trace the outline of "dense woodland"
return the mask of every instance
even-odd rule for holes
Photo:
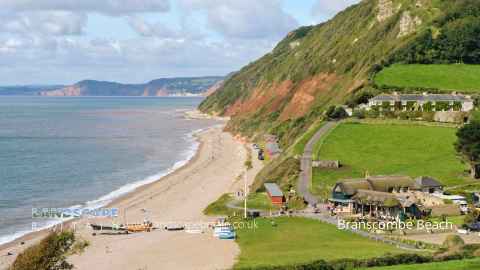
[[[435,20],[432,26],[428,28],[421,34],[410,44],[394,56],[391,61],[411,64],[414,63],[431,64],[438,63],[455,63],[480,64],[480,2],[477,0],[460,0],[452,1],[443,1],[441,9],[447,12]]]

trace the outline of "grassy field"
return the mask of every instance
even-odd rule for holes
[[[230,194],[224,194],[218,199],[214,202],[213,202],[202,212],[206,215],[211,216],[227,216],[232,215],[235,210],[229,208],[225,205],[234,200]]]
[[[250,209],[269,210],[277,210],[280,208],[279,207],[272,204],[270,199],[267,194],[262,192],[263,193],[251,193],[248,197],[247,203],[247,207]],[[243,201],[240,201],[235,205],[241,207],[245,206]]]
[[[404,251],[397,249],[393,246],[375,242],[357,235],[352,234],[348,232],[338,230],[335,226],[319,222],[311,219],[282,217],[274,219],[276,226],[271,225],[270,220],[264,219],[256,219],[258,227],[254,230],[250,229],[237,230],[238,236],[237,241],[241,249],[241,253],[236,268],[260,266],[261,265],[269,265],[273,266],[278,265],[307,262],[321,259],[330,260],[348,257],[349,258],[365,258],[379,256],[389,253],[404,253]]]
[[[480,269],[480,260],[478,257],[477,259],[454,261],[427,264],[405,265],[386,267],[366,268],[362,270],[420,270],[418,269],[425,270],[469,270]]]
[[[326,137],[317,155],[326,160],[339,160],[344,167],[337,170],[314,169],[313,182],[312,188],[314,193],[318,194],[332,186],[340,179],[363,177],[366,171],[371,175],[408,175],[412,177],[425,176],[431,176],[436,178],[446,185],[456,185],[468,182],[464,171],[469,167],[462,163],[456,154],[454,147],[456,137],[454,128],[417,125],[393,125],[346,123],[340,125]]]
[[[375,83],[380,86],[388,86],[420,88],[433,88],[443,90],[455,90],[468,93],[480,92],[480,65],[473,65],[455,64],[453,65],[394,65],[383,70],[375,76]]]

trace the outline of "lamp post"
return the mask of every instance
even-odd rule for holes
[[[245,162],[244,167],[245,165],[244,180],[244,217],[246,220],[247,216],[247,199],[248,193],[247,176],[248,170],[252,169],[253,168],[252,161],[252,154],[250,149],[247,149],[247,159]]]
[[[247,172],[248,168],[246,165],[244,176],[244,218],[247,219],[247,197],[248,193],[247,188]]]

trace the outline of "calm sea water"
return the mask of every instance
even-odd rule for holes
[[[0,244],[7,242],[31,230],[32,226],[32,208],[55,207],[67,207],[78,205],[101,206],[115,198],[144,184],[149,183],[170,172],[183,164],[193,156],[198,146],[192,135],[196,131],[219,123],[212,120],[188,120],[183,117],[184,111],[193,109],[201,102],[201,98],[59,98],[34,97],[0,97]]]

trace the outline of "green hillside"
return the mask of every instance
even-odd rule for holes
[[[463,64],[443,65],[439,64],[423,65],[420,64],[402,65],[397,64],[384,69],[375,76],[375,83],[381,88],[388,88],[390,87],[412,89],[437,89],[445,92],[454,91],[458,91],[466,93],[476,93],[480,92],[480,65],[467,65]]]
[[[257,176],[254,188],[259,188],[265,179],[275,180],[284,188],[293,184],[298,174],[298,161],[293,157],[302,151],[306,136],[313,124],[321,122],[325,111],[331,105],[343,104],[355,97],[361,97],[363,92],[377,93],[381,90],[375,86],[373,79],[377,73],[390,66],[401,64],[450,64],[457,63],[480,64],[480,22],[480,1],[474,0],[365,0],[346,9],[327,22],[312,26],[302,27],[290,33],[269,53],[251,63],[229,77],[218,91],[203,101],[199,108],[206,113],[231,116],[226,130],[258,140],[263,139],[262,134],[269,133],[277,135],[282,148],[287,150],[281,157],[268,164]]]
[[[326,107],[332,104],[342,104],[354,93],[370,89],[372,85],[370,80],[374,74],[392,63],[480,63],[480,44],[476,41],[480,40],[480,2],[473,0],[365,0],[337,14],[333,19],[319,25],[302,27],[290,33],[269,53],[233,74],[217,92],[201,103],[200,110],[211,113],[232,116],[228,129],[249,136],[254,136],[264,133],[274,133],[280,136],[280,140],[284,147],[290,145],[314,122],[321,116]]]

